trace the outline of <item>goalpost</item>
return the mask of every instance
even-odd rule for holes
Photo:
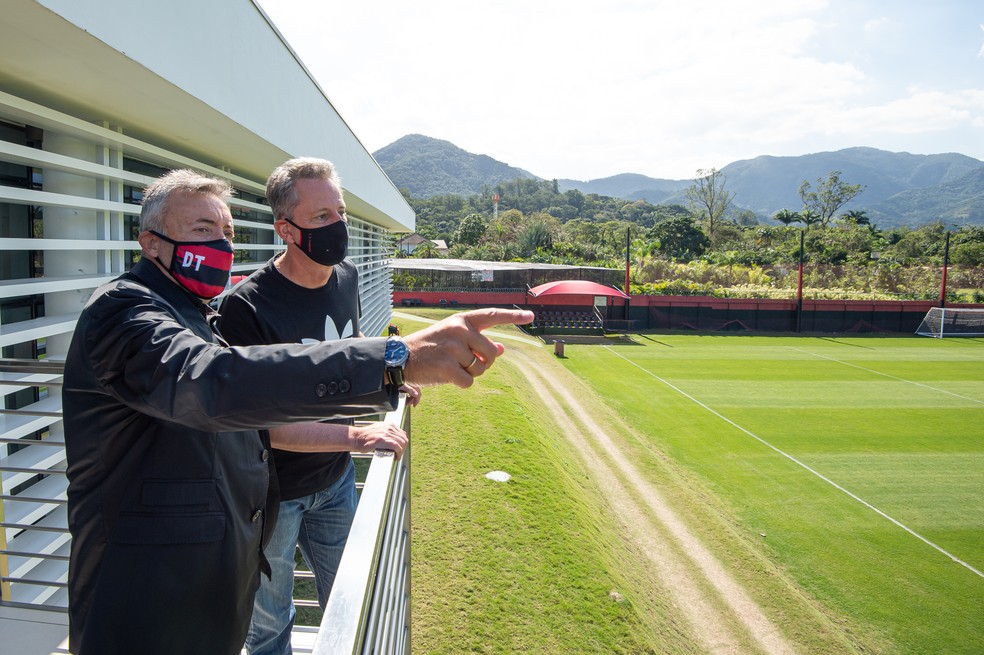
[[[979,337],[984,336],[984,309],[932,307],[928,312],[917,329],[916,334],[938,338],[963,336],[968,337]]]

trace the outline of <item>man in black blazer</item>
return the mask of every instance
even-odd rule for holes
[[[400,341],[397,337],[360,339],[307,345],[229,347],[210,327],[215,314],[206,303],[225,287],[232,261],[233,225],[227,202],[232,190],[227,183],[190,171],[173,171],[146,188],[138,239],[144,256],[132,270],[94,292],[81,315],[66,360],[63,400],[67,461],[69,525],[73,537],[69,575],[70,651],[78,655],[111,655],[115,653],[236,655],[244,640],[260,572],[268,569],[262,554],[262,542],[275,521],[276,491],[268,495],[269,439],[263,428],[300,421],[362,415],[392,408],[404,379],[421,385],[451,383],[467,388],[505,349],[480,333],[493,325],[531,322],[532,312],[490,309],[458,314]]]

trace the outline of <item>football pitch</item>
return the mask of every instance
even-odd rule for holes
[[[669,456],[717,497],[736,519],[736,528],[760,543],[765,552],[815,600],[893,653],[984,653],[984,339],[935,339],[911,337],[792,337],[677,335],[636,335],[618,344],[567,345],[565,367],[590,385],[604,403],[617,410],[638,433],[640,458]]]

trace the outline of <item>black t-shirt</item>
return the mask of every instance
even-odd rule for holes
[[[232,345],[257,345],[283,343],[310,343],[358,336],[360,312],[357,267],[347,259],[334,267],[332,276],[324,287],[313,289],[298,286],[282,275],[274,265],[275,257],[236,287],[223,301],[220,312],[219,329],[223,337]],[[333,484],[343,473],[350,459],[349,453],[301,453],[274,449],[273,456],[279,481],[281,500],[289,500],[317,492]]]

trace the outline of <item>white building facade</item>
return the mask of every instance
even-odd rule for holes
[[[189,167],[229,180],[238,192],[232,204],[237,246],[233,275],[248,274],[283,247],[272,226],[273,218],[263,196],[266,177],[275,166],[296,155],[332,159],[341,173],[350,219],[349,256],[359,268],[365,334],[381,334],[392,313],[392,274],[388,264],[392,232],[411,232],[415,225],[413,212],[258,5],[248,0],[6,0],[0,10],[0,344],[3,358],[59,361],[65,356],[79,312],[96,287],[128,270],[139,257],[137,236],[142,188],[168,169]],[[65,482],[59,386],[37,387],[17,384],[23,374],[3,373],[0,382],[7,412],[0,414],[0,587],[2,603],[65,606],[68,539],[65,527]],[[21,553],[44,553],[47,558],[27,557]]]

